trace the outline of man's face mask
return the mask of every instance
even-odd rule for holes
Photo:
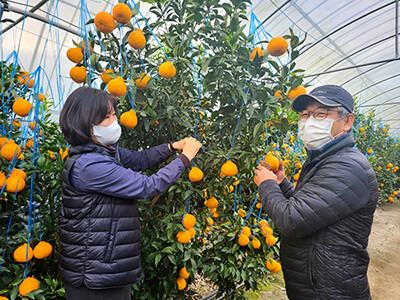
[[[331,130],[334,122],[341,119],[336,120],[329,118],[317,119],[313,115],[303,120],[298,121],[299,136],[307,149],[317,149],[328,143],[333,140],[343,132],[338,133],[334,138],[331,134]]]
[[[93,125],[93,136],[101,143],[105,145],[108,145],[116,143],[120,138],[121,134],[121,128],[117,121],[112,122],[109,126],[105,126]]]

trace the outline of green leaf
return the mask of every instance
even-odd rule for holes
[[[164,253],[171,253],[169,254],[174,253],[174,248],[170,246],[165,247],[164,250],[163,248],[161,252]]]
[[[18,286],[15,286],[11,291],[10,296],[10,300],[15,300],[18,293]]]
[[[155,258],[155,266],[157,267],[162,257],[162,255],[161,254],[157,254]]]
[[[253,134],[253,138],[255,138],[259,136],[259,132],[262,127],[264,124],[261,122],[260,122],[254,127]]]

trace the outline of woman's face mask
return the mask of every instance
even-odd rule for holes
[[[334,137],[331,135],[331,131],[333,123],[339,120],[335,120],[330,118],[321,119],[317,119],[311,116],[304,120],[300,120],[298,123],[299,132],[299,136],[307,149],[317,149],[328,143],[333,140],[343,132],[343,131],[338,134]]]
[[[121,134],[121,128],[117,121],[114,121],[114,122],[107,126],[105,126],[93,125],[93,136],[101,143],[105,145],[108,145],[116,143],[120,138]]]

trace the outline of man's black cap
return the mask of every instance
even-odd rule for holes
[[[348,112],[352,113],[354,108],[354,102],[353,98],[350,93],[343,88],[339,86],[333,85],[325,85],[316,88],[312,90],[309,94],[304,94],[300,95],[294,99],[291,106],[294,111],[299,112],[306,109],[307,103],[311,100],[315,100],[327,106],[334,107],[343,106]]]

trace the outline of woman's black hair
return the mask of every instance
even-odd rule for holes
[[[92,125],[96,125],[102,122],[110,111],[112,106],[116,112],[117,102],[110,94],[102,90],[86,86],[82,86],[73,91],[67,99],[61,111],[59,121],[62,132],[68,143],[74,146],[87,143],[92,139],[91,129]]]

